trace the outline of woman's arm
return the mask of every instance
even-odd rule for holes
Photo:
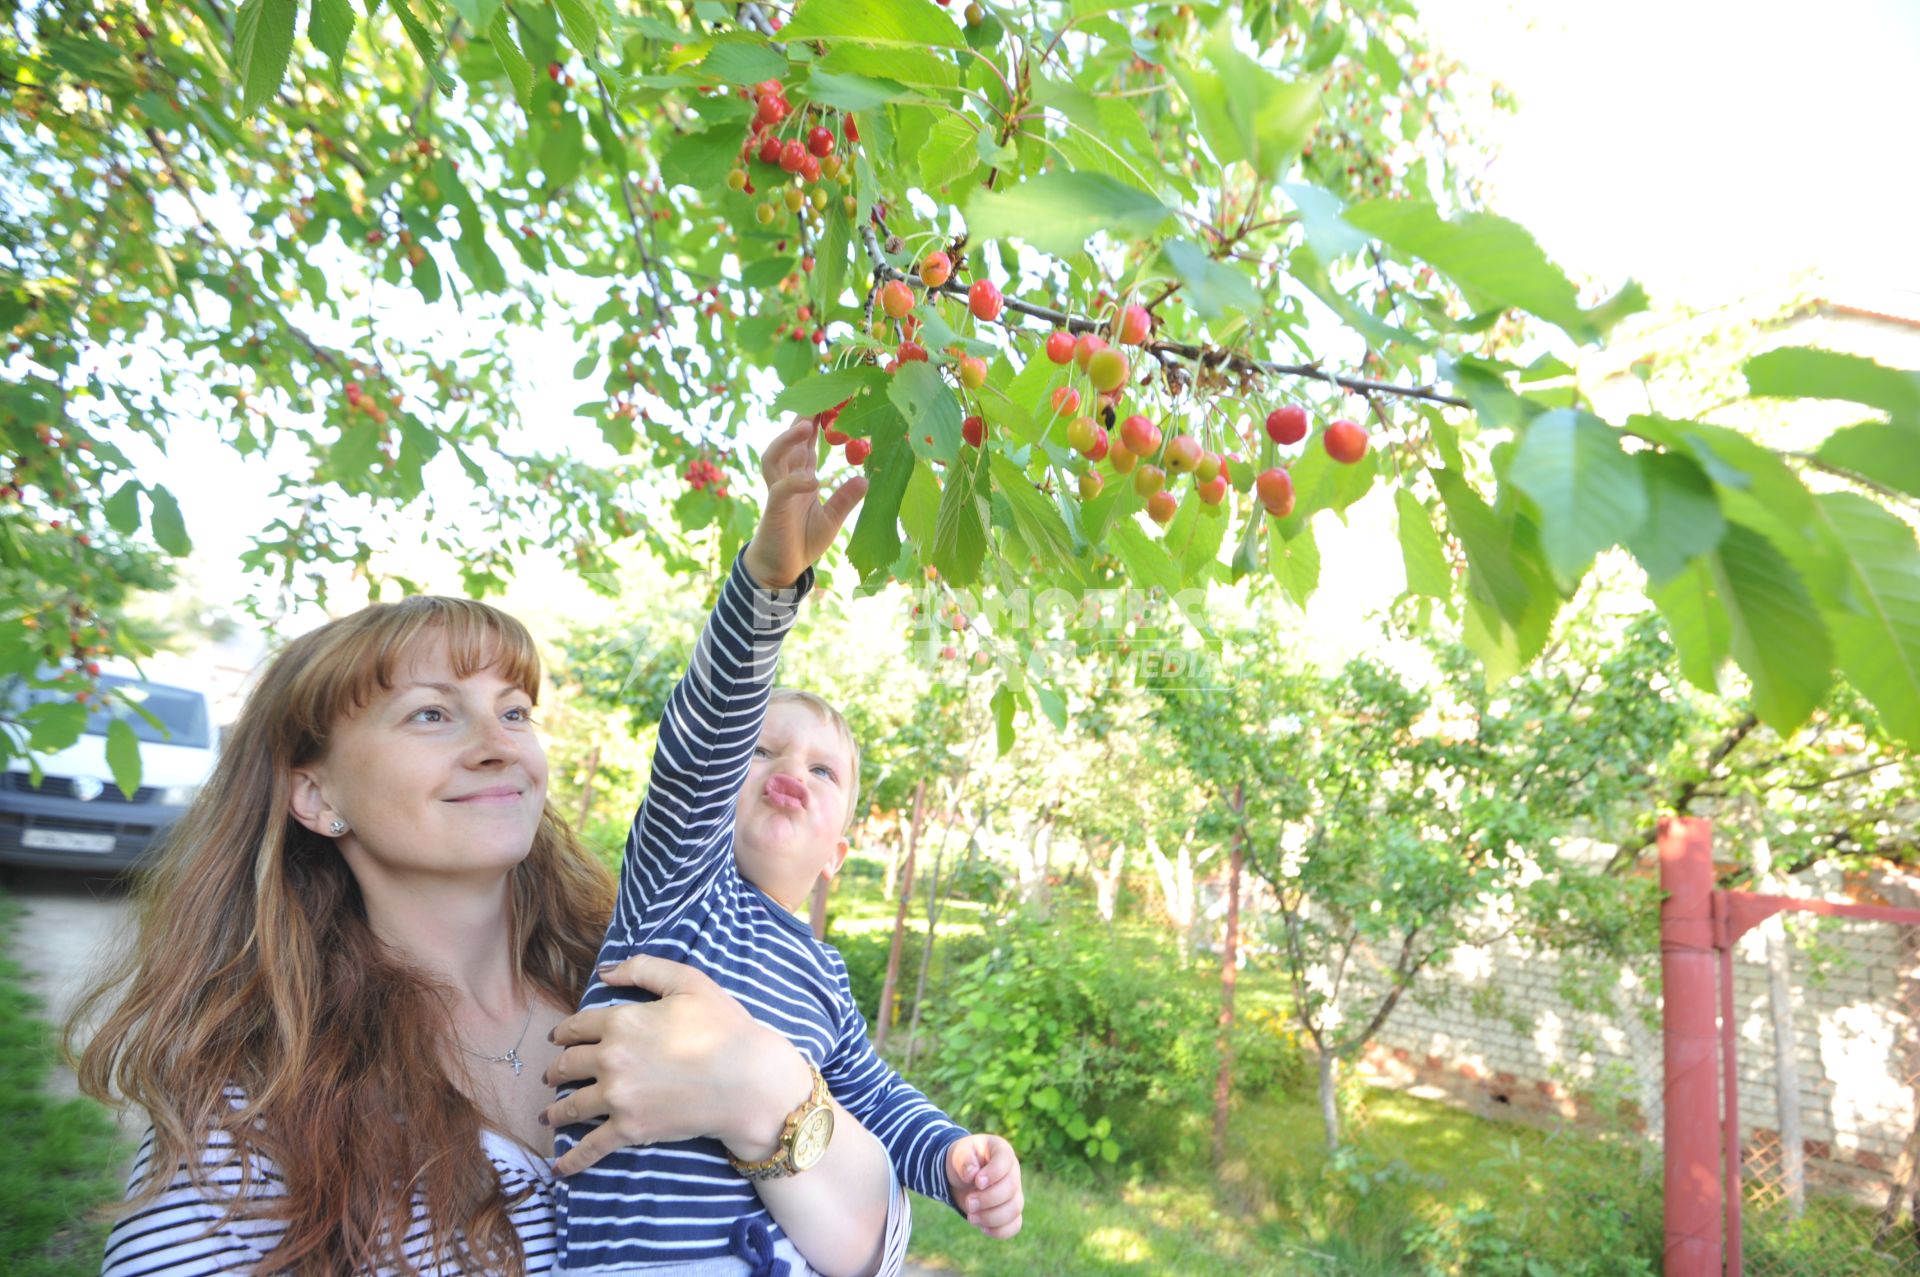
[[[770,1156],[787,1115],[811,1093],[811,1073],[801,1053],[775,1031],[755,1022],[733,998],[693,967],[642,955],[599,974],[609,984],[645,988],[659,995],[658,1001],[583,1011],[560,1023],[553,1035],[564,1048],[546,1074],[549,1085],[591,1077],[598,1080],[555,1102],[543,1117],[551,1125],[601,1122],[555,1164],[558,1174],[575,1174],[622,1144],[668,1142],[703,1136],[719,1139],[742,1161]],[[757,1185],[765,1205],[811,1264],[830,1277],[856,1277],[898,1262],[887,1242],[890,1205],[897,1196],[885,1154],[871,1134],[842,1112],[826,1157],[803,1174]]]

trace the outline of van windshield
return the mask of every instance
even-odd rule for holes
[[[123,718],[140,741],[204,748],[210,745],[211,733],[205,696],[189,690],[110,674],[99,676],[99,684],[143,708],[159,722],[159,727],[118,701],[93,705],[84,732],[93,735],[105,735],[113,718]],[[64,693],[51,689],[25,687],[24,680],[13,678],[0,691],[0,700],[14,713],[38,702],[67,699]]]

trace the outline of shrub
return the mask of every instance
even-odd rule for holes
[[[1202,1103],[1215,1060],[1212,1004],[1194,996],[1191,981],[1167,978],[1165,954],[1156,946],[1119,939],[1108,928],[1062,910],[1046,921],[1007,921],[992,935],[992,949],[956,970],[938,1004],[922,1013],[936,1040],[925,1071],[927,1086],[961,1122],[1003,1134],[1035,1162],[1082,1160],[1109,1163],[1138,1157],[1117,1117],[1127,1114]]]

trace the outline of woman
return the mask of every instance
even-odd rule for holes
[[[119,998],[79,1061],[83,1089],[140,1105],[154,1121],[103,1267],[110,1275],[251,1272],[542,1273],[553,1262],[552,1178],[591,1163],[593,1143],[548,1167],[549,1125],[605,1117],[621,1141],[718,1137],[740,1158],[764,1157],[811,1083],[799,1053],[694,970],[656,959],[636,959],[602,978],[652,989],[660,1001],[570,1015],[607,925],[613,886],[546,801],[547,764],[531,720],[540,674],[531,636],[511,617],[470,599],[420,598],[370,607],[293,641],[270,665],[245,705],[214,774],[143,883],[138,941],[118,972],[80,1006],[73,1023]],[[876,1141],[843,1118],[824,1160],[805,1174],[761,1186],[768,1209],[815,1267],[838,1275],[900,1264],[906,1207]],[[803,447],[783,449],[783,492],[808,505],[797,517],[830,540],[853,502],[818,503],[810,424]],[[555,1107],[547,1070],[565,1046],[569,1076],[600,1081]]]

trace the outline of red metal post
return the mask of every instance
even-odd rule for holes
[[[1664,1002],[1665,1239],[1663,1272],[1666,1277],[1721,1277],[1723,1251],[1723,1207],[1719,1129],[1713,1118],[1718,1108],[1716,1014],[1717,977],[1711,900],[1714,886],[1710,824],[1699,818],[1670,818],[1662,822],[1658,843],[1661,885],[1665,896],[1660,910]]]
[[[1743,1275],[1742,1152],[1738,1090],[1738,1046],[1735,1008],[1734,949],[1723,924],[1717,939],[1720,994],[1721,1058],[1723,1074],[1723,1099],[1722,1148],[1726,1198],[1725,1273],[1732,1277]],[[1717,921],[1724,924],[1724,912]]]

